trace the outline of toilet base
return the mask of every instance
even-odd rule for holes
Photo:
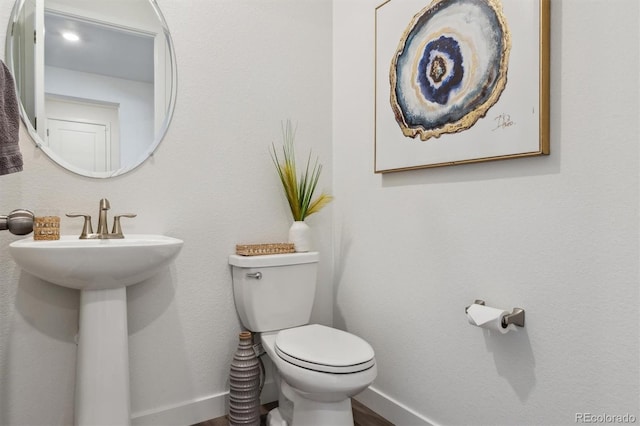
[[[306,399],[298,394],[294,400],[293,421],[291,426],[325,426],[329,425],[336,426],[353,426],[354,424],[350,398],[339,402],[323,402]]]
[[[268,413],[266,426],[324,426],[328,425],[343,426],[352,426],[354,424],[350,400],[342,402],[329,404],[333,407],[313,407],[303,404],[303,407],[298,406],[298,410],[294,411],[294,417],[293,424],[289,425],[282,417],[278,408],[275,408]],[[336,404],[340,404],[340,407],[334,407]]]
[[[337,402],[324,402],[316,401],[305,398],[299,394],[295,393],[292,396],[293,401],[287,401],[293,408],[291,423],[288,423],[278,407],[268,412],[267,421],[267,426],[353,426],[354,424],[351,402],[349,399]]]
[[[278,408],[275,408],[268,412],[266,425],[269,426],[288,426],[287,422],[282,417]]]

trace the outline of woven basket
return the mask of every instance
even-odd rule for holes
[[[236,254],[246,256],[252,256],[263,255],[276,254],[291,253],[295,252],[294,243],[269,243],[267,244],[256,244],[240,245],[236,245]]]
[[[33,231],[35,240],[58,240],[60,237],[60,218],[57,216],[44,216],[40,217],[35,217]]]

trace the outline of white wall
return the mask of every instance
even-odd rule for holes
[[[639,422],[639,248],[639,59],[638,2],[634,0],[553,0],[551,15],[551,156],[379,175],[373,173],[374,9],[381,1],[343,0],[334,2],[334,174],[336,201],[334,208],[336,276],[334,323],[366,338],[376,349],[379,374],[372,390],[363,397],[374,402],[397,424],[488,425],[575,425],[577,413],[634,415]],[[526,308],[526,327],[513,334],[495,335],[467,324],[463,308],[478,298],[503,309]]]
[[[35,148],[25,131],[20,132],[25,171],[0,178],[0,198],[3,215],[15,208],[56,209],[61,213],[83,210],[96,216],[99,198],[109,197],[113,212],[136,212],[138,217],[123,223],[125,233],[162,233],[183,239],[186,244],[171,270],[128,290],[132,404],[133,413],[138,416],[171,408],[187,407],[180,419],[185,425],[223,414],[224,393],[228,388],[228,367],[241,327],[234,308],[227,257],[238,243],[285,241],[291,220],[268,150],[272,142],[280,143],[280,122],[288,118],[298,122],[298,151],[303,156],[311,147],[325,165],[320,186],[330,190],[332,173],[331,118],[331,3],[325,0],[297,1],[193,0],[187,8],[181,0],[159,0],[159,5],[171,30],[178,60],[178,100],[169,132],[153,158],[128,175],[104,181],[80,177],[59,168]],[[52,286],[21,273],[9,256],[7,246],[18,237],[3,231],[0,235],[0,357],[0,425],[67,425],[72,423],[78,292]],[[332,323],[331,252],[332,205],[308,220],[322,257],[317,301],[312,318],[315,322]],[[63,216],[62,233],[80,233],[81,223]],[[0,22],[8,22],[12,0],[0,0]]]

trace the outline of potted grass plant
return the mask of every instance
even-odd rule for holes
[[[311,249],[310,229],[304,221],[306,217],[318,212],[334,198],[325,192],[321,192],[318,196],[314,198],[322,168],[317,157],[312,164],[311,151],[305,165],[298,175],[296,164],[295,151],[294,146],[296,130],[288,119],[282,126],[283,145],[279,155],[274,143],[271,148],[271,156],[282,184],[292,215],[294,221],[289,231],[289,242],[294,243],[296,252],[305,252]]]

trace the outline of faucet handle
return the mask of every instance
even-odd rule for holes
[[[81,239],[85,239],[87,238],[89,234],[94,234],[91,221],[91,216],[87,214],[77,213],[67,213],[66,216],[71,218],[78,217],[84,217],[84,222],[83,229],[79,238]]]
[[[128,213],[126,214],[114,215],[114,219],[113,226],[111,234],[117,236],[124,237],[122,231],[120,222],[120,218],[123,217],[129,218],[133,218],[137,216],[136,214]]]

